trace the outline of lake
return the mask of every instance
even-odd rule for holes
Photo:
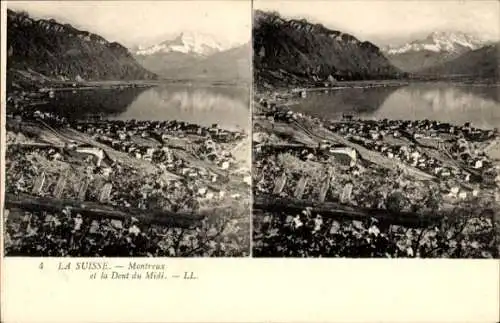
[[[209,126],[216,123],[221,127],[227,129],[239,129],[248,130],[250,126],[250,112],[249,101],[250,89],[242,87],[167,85],[162,85],[148,88],[103,89],[58,93],[43,107],[73,119],[81,119],[91,114],[101,114],[105,120],[177,120]]]
[[[476,127],[485,129],[500,128],[500,87],[496,85],[475,85],[440,83],[417,83],[403,86],[360,88],[349,88],[329,90],[327,94],[323,91],[314,91],[307,94],[307,98],[300,100],[294,110],[319,117],[334,119],[340,118],[343,113],[351,113],[364,119],[379,119],[419,120],[426,119],[452,123],[459,125],[469,122]]]

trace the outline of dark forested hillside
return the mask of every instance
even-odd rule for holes
[[[77,79],[90,80],[129,80],[152,79],[157,75],[148,71],[138,64],[126,48],[115,42],[109,42],[100,36],[84,31],[79,30],[68,24],[61,24],[52,19],[48,20],[35,20],[23,12],[15,12],[8,9],[7,20],[7,47],[8,55],[7,64],[9,69],[15,69],[23,71],[33,71],[49,77],[64,80],[73,80]]]
[[[254,14],[253,36],[254,62],[254,71],[257,82],[280,83],[297,83],[320,82],[334,79],[339,80],[353,80],[397,78],[401,72],[391,64],[381,52],[378,47],[369,42],[362,42],[350,35],[337,31],[330,30],[319,24],[311,24],[304,19],[298,20],[285,20],[277,14],[256,10]]]

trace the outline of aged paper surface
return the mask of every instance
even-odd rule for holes
[[[1,3],[1,209],[2,215],[1,322],[375,322],[491,322],[499,319],[500,275],[498,232],[500,126],[499,75],[500,5],[494,1],[204,1],[10,1]]]

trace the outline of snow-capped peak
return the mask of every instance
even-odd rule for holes
[[[389,46],[385,51],[390,55],[406,53],[412,51],[428,51],[439,52],[460,53],[465,51],[478,49],[486,45],[486,42],[475,37],[462,32],[433,32],[424,39],[413,41],[400,46]]]
[[[227,49],[224,45],[213,37],[209,35],[197,32],[182,32],[175,38],[161,42],[161,43],[146,47],[141,47],[136,51],[136,55],[151,55],[159,53],[179,52],[179,53],[200,55],[205,56]]]

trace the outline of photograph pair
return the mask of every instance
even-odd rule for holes
[[[1,6],[3,23],[2,55],[6,64],[2,69],[2,122],[3,240],[5,257],[186,257],[499,258],[500,252],[500,4],[495,1],[290,1],[271,0],[209,1],[9,1]]]

